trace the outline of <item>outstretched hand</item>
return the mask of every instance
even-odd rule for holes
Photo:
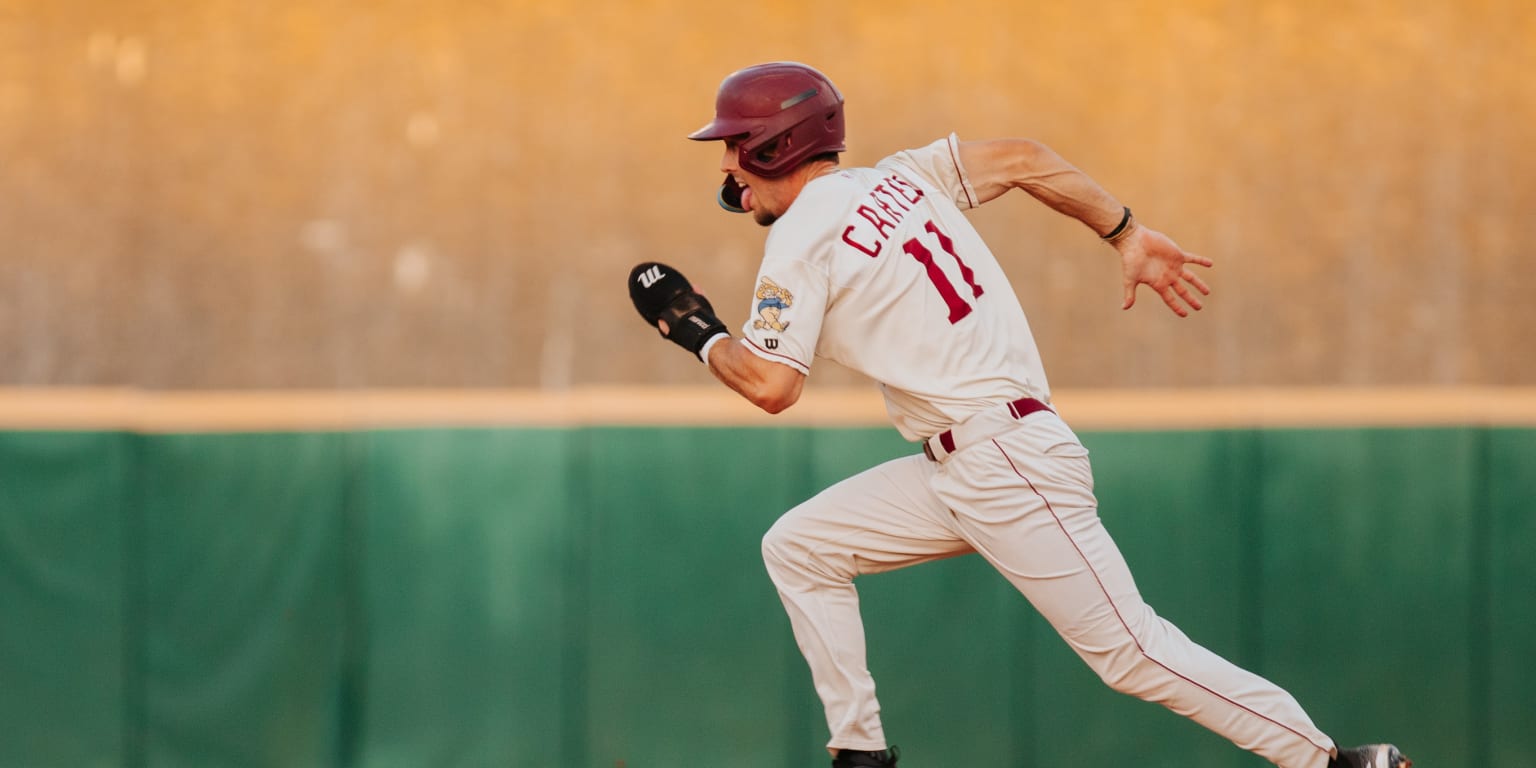
[[[1211,291],[1208,285],[1190,269],[1188,265],[1213,266],[1212,260],[1185,251],[1164,234],[1138,224],[1137,231],[1114,245],[1121,254],[1125,288],[1123,310],[1134,306],[1137,287],[1142,284],[1150,286],[1174,313],[1181,317],[1188,317],[1190,309],[1202,310],[1200,295],[1209,295]],[[1190,291],[1191,285],[1198,293]]]

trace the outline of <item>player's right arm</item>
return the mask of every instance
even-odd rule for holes
[[[978,203],[988,202],[1013,189],[1020,189],[1060,213],[1078,220],[1102,236],[1110,232],[1120,223],[1124,207],[1118,200],[1094,180],[1044,144],[1030,139],[1011,138],[982,141],[959,142],[960,162],[978,196]]]
[[[1045,145],[1031,139],[1015,138],[958,143],[958,162],[976,192],[978,204],[990,201],[1013,189],[1020,189],[1059,213],[1077,219],[1109,242],[1121,255],[1124,280],[1124,309],[1134,306],[1136,286],[1144,284],[1152,288],[1179,317],[1187,316],[1190,309],[1202,309],[1199,294],[1210,294],[1210,289],[1187,265],[1213,266],[1210,259],[1186,252],[1164,234],[1138,224],[1125,206],[1093,179]]]

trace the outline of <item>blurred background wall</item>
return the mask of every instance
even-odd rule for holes
[[[1536,5],[1527,0],[1298,2],[1190,0],[1069,4],[980,0],[960,6],[912,2],[730,4],[658,0],[632,2],[0,0],[0,386],[121,385],[155,388],[564,387],[591,384],[697,383],[703,374],[654,340],[633,315],[619,281],[636,260],[674,262],[710,293],[732,326],[746,318],[763,231],[714,207],[719,148],[682,138],[709,118],[715,85],[734,68],[770,59],[801,59],[827,71],[847,96],[853,165],[956,131],[965,139],[1021,134],[1047,142],[1118,194],[1143,220],[1217,262],[1208,311],[1180,322],[1151,298],[1122,315],[1117,261],[1083,228],[1016,194],[973,215],[1015,279],[1057,387],[1288,385],[1507,385],[1536,383],[1530,280],[1536,276]],[[856,377],[823,363],[811,383],[849,384]]]

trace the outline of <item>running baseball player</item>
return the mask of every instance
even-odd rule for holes
[[[770,229],[742,337],[732,338],[705,298],[672,266],[650,262],[635,267],[628,284],[637,310],[660,334],[698,356],[721,381],[770,414],[794,405],[815,357],[832,359],[878,381],[895,428],[923,451],[869,469],[831,487],[784,514],[763,538],[763,556],[825,709],[834,768],[896,766],[898,754],[882,729],[853,578],[973,552],[980,554],[1021,592],[1086,663],[1111,687],[1181,713],[1283,768],[1409,768],[1411,762],[1389,743],[1340,750],[1287,692],[1194,643],[1144,603],[1122,556],[1097,515],[1088,451],[1052,408],[1050,388],[1023,310],[1000,265],[962,212],[1017,189],[1096,232],[1121,255],[1126,309],[1146,284],[1180,317],[1200,308],[1209,287],[1192,269],[1213,264],[1146,226],[1096,182],[1045,146],[1025,138],[963,143],[954,135],[889,156],[870,168],[841,168],[837,157],[845,150],[843,97],[825,75],[804,64],[781,62],[748,67],[725,78],[718,91],[714,119],[688,138],[724,142],[720,204]]]

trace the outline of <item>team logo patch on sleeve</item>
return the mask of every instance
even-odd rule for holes
[[[753,322],[754,329],[782,332],[789,326],[789,321],[782,320],[782,313],[793,306],[794,299],[791,292],[775,283],[772,279],[763,276],[756,290],[758,319]]]

